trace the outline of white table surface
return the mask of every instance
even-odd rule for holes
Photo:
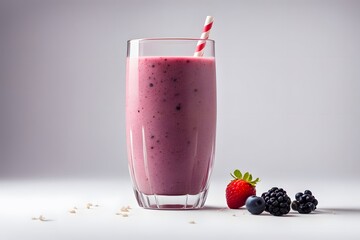
[[[360,239],[360,180],[342,182],[338,180],[298,181],[289,181],[281,185],[281,181],[269,180],[259,183],[257,190],[259,195],[273,186],[283,187],[293,199],[296,192],[310,188],[319,201],[318,210],[314,213],[307,215],[301,215],[293,211],[285,217],[275,217],[265,213],[258,216],[249,214],[246,209],[231,210],[226,207],[224,192],[227,181],[212,180],[209,195],[204,209],[200,210],[173,211],[161,210],[146,210],[138,207],[128,179],[100,180],[68,180],[0,180],[0,240],[27,239],[45,240],[68,239],[84,239],[88,240],[103,239],[109,240],[132,239],[200,239],[219,239],[223,237],[242,240],[247,239],[322,239]],[[116,215],[121,208],[127,205],[131,206],[127,217]],[[85,208],[88,202],[100,206],[89,209]],[[42,214],[47,221],[31,220]],[[73,214],[68,211],[77,206],[77,213]]]

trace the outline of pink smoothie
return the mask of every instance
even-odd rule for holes
[[[140,57],[127,59],[127,67],[126,126],[130,172],[136,189],[145,194],[172,195],[198,194],[203,191],[208,183],[213,161],[215,144],[216,122],[216,85],[215,62],[214,58],[202,57]]]

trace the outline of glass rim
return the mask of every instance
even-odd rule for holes
[[[135,42],[152,41],[187,41],[203,41],[216,42],[212,39],[207,39],[195,38],[177,37],[162,37],[158,38],[143,38],[131,39],[127,40],[128,43]]]

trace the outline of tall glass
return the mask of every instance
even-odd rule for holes
[[[216,81],[214,40],[207,40],[203,57],[194,57],[194,52],[199,39],[171,38],[158,38],[156,39],[137,39],[128,41],[127,50],[126,89],[126,132],[129,169],[136,198],[141,207],[153,209],[194,209],[203,207],[207,196],[214,157],[216,130]]]

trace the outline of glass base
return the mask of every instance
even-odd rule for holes
[[[203,207],[205,203],[208,192],[207,189],[195,195],[185,194],[187,195],[156,195],[158,194],[149,195],[142,193],[137,190],[134,190],[136,198],[138,202],[139,206],[148,209],[180,210],[189,209],[198,209]]]

